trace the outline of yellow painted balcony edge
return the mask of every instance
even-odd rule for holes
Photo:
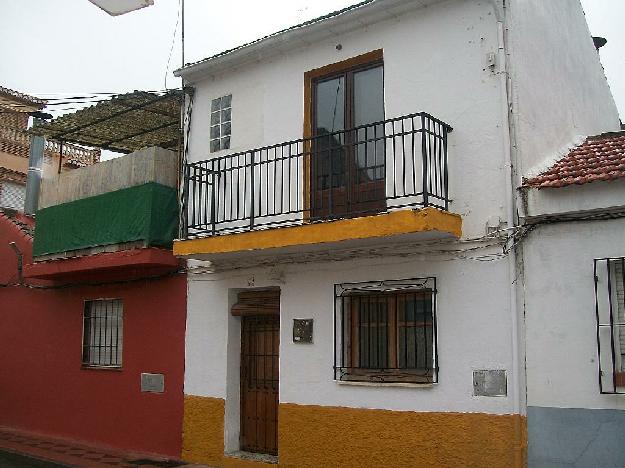
[[[220,254],[254,250],[259,250],[361,239],[384,237],[421,232],[435,231],[447,233],[457,238],[462,234],[462,219],[460,215],[455,214],[433,208],[427,208],[419,210],[404,210],[364,217],[331,221],[279,228],[230,234],[189,240],[174,241],[174,255],[187,256],[197,254]]]

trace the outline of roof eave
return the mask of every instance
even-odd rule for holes
[[[372,0],[357,4],[350,8],[343,10],[332,16],[328,16],[297,25],[241,46],[185,66],[174,71],[174,76],[187,79],[209,73],[222,72],[235,67],[279,53],[274,46],[286,44],[287,48],[292,49],[309,44],[320,31],[327,30],[329,36],[336,34],[335,28],[342,25],[347,26],[346,31],[367,23],[381,14],[388,18],[394,17],[392,11],[393,7],[407,7],[411,9],[417,9],[443,0]]]

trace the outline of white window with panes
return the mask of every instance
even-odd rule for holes
[[[232,103],[232,95],[228,95],[219,98],[213,99],[211,103],[210,128],[210,152],[216,152],[230,148],[231,140]]]

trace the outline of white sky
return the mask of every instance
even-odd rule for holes
[[[58,93],[124,92],[136,89],[151,90],[163,89],[166,68],[178,11],[178,0],[155,0],[155,5],[123,16],[111,17],[86,0],[0,0],[0,85],[45,98]],[[306,20],[358,2],[354,0],[186,0],[185,61],[191,62]],[[625,114],[625,0],[582,0],[592,34],[607,37],[608,43],[601,51],[602,62],[621,115]],[[179,84],[170,72],[181,65],[179,23],[168,75],[168,88]]]

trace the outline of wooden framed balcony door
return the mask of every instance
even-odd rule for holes
[[[370,125],[384,119],[383,65],[380,59],[330,73],[312,80],[311,105],[312,138],[310,164],[310,210],[312,219],[355,216],[383,211],[386,207],[385,194],[385,150],[384,125]]]

